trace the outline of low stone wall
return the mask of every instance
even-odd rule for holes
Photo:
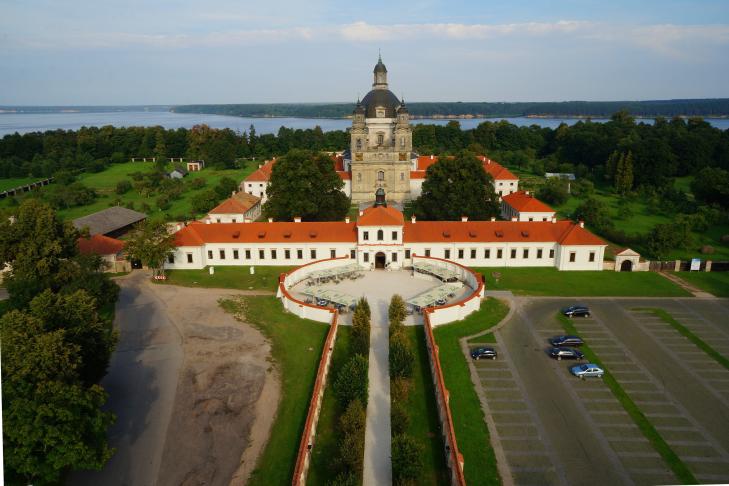
[[[311,451],[314,445],[316,430],[322,403],[338,329],[338,315],[333,311],[329,331],[327,335],[318,368],[307,415],[298,450],[292,485],[297,486],[305,485],[311,457]]]
[[[426,342],[431,373],[433,378],[439,418],[445,445],[446,462],[450,471],[450,484],[456,486],[465,486],[466,482],[463,470],[464,461],[462,455],[459,451],[449,403],[449,393],[446,387],[439,358],[439,350],[434,338],[430,316],[434,310],[426,309],[423,313]]]

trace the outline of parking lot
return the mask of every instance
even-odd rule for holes
[[[496,426],[496,438],[503,448],[508,467],[516,484],[665,484],[679,482],[668,467],[601,379],[578,380],[568,372],[574,361],[555,361],[546,354],[549,337],[565,333],[555,315],[559,308],[573,304],[575,300],[547,298],[519,298],[517,311],[510,322],[495,334],[499,360],[475,362],[488,409]],[[701,483],[729,482],[729,371],[654,314],[641,309],[661,308],[725,356],[729,357],[729,300],[670,299],[586,299],[579,301],[591,307],[592,317],[572,319],[580,334],[633,401]]]

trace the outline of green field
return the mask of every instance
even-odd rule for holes
[[[253,485],[290,484],[293,474],[298,448],[306,417],[318,365],[326,336],[329,329],[328,325],[300,318],[284,311],[279,300],[272,297],[243,297],[233,300],[225,300],[221,304],[225,310],[234,314],[242,313],[245,321],[260,330],[272,342],[272,358],[278,369],[281,377],[281,397],[269,440],[247,484]]]
[[[500,322],[508,312],[508,305],[494,298],[488,298],[482,302],[480,309],[463,320],[436,327],[434,333],[439,350],[440,360],[447,388],[450,394],[450,404],[459,448],[464,458],[464,473],[468,485],[499,485],[500,481],[493,450],[491,446],[488,430],[478,396],[472,383],[468,364],[459,344],[459,338],[473,335],[491,328]]]
[[[472,269],[481,273],[485,276],[487,290],[509,290],[518,295],[555,296],[635,296],[657,297],[692,296],[688,292],[659,274],[652,272],[575,271],[560,271],[551,267],[531,267],[519,268],[497,267],[481,267]],[[500,273],[499,282],[495,280],[494,273]]]
[[[1,179],[0,177],[0,192],[18,187],[24,185],[32,183],[41,179],[37,178],[15,178]]]
[[[212,276],[209,272],[209,266],[199,270],[166,270],[167,281],[155,281],[155,283],[177,285],[191,287],[220,288],[227,288],[245,290],[263,290],[276,291],[280,274],[287,272],[295,267],[289,266],[255,266],[255,274],[250,273],[250,266],[216,266]]]
[[[673,274],[686,282],[697,287],[718,297],[729,297],[729,272],[677,272]]]
[[[407,408],[409,412],[410,423],[406,433],[415,439],[422,447],[421,459],[423,464],[422,473],[417,482],[418,485],[449,485],[449,474],[445,460],[444,445],[439,423],[436,399],[425,339],[425,331],[423,326],[408,326],[403,330],[416,354],[416,358],[413,364],[412,388],[408,397]]]

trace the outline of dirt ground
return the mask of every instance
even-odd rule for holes
[[[157,481],[161,485],[240,485],[245,483],[269,435],[280,393],[280,381],[269,360],[271,346],[257,330],[235,319],[220,308],[218,300],[227,296],[244,294],[246,292],[150,285],[154,293],[165,303],[168,315],[181,332],[184,357]]]

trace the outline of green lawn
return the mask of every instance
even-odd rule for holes
[[[718,297],[729,297],[729,272],[676,272],[674,275],[697,287],[710,293]]]
[[[470,315],[464,320],[436,327],[433,332],[440,351],[439,355],[446,384],[450,394],[450,406],[455,426],[458,445],[464,459],[464,471],[467,483],[471,485],[499,485],[500,481],[493,450],[490,443],[489,434],[479,400],[471,380],[468,364],[459,344],[459,338],[470,336],[493,327],[505,317],[508,311],[508,305],[496,299],[488,298],[482,302],[480,310]]]
[[[612,393],[657,452],[661,455],[681,483],[686,484],[699,484],[692,473],[661,435],[646,416],[613,376],[589,346],[588,340],[580,348],[589,362],[599,365],[605,372],[603,380]],[[567,334],[574,335],[579,335],[573,322],[565,316],[558,314],[557,319]]]
[[[293,474],[298,448],[306,417],[317,369],[326,336],[329,329],[328,325],[300,318],[284,311],[279,300],[272,297],[242,297],[221,302],[224,309],[234,314],[243,313],[245,321],[260,330],[272,342],[272,357],[281,375],[281,397],[269,440],[252,474],[248,484],[253,485],[279,485],[290,484]]]
[[[209,267],[199,270],[166,270],[167,281],[154,281],[159,283],[192,287],[219,288],[228,288],[244,290],[263,290],[276,291],[280,274],[287,272],[295,267],[289,266],[255,266],[255,274],[250,275],[250,266],[216,266],[212,276],[209,272]]]
[[[349,348],[351,333],[351,326],[340,326],[338,331],[321,409],[307,478],[307,483],[311,485],[321,485],[337,475],[338,468],[333,459],[339,456],[338,447],[340,438],[339,429],[339,419],[344,411],[334,393],[333,384],[339,370],[346,362],[350,356]]]
[[[9,178],[5,179],[0,177],[0,192],[18,187],[24,185],[32,183],[45,178]]]
[[[653,272],[576,271],[560,271],[551,267],[533,267],[519,268],[497,267],[480,267],[473,270],[484,274],[487,290],[510,290],[518,295],[557,296],[645,296],[649,297],[666,296],[690,296],[690,294],[669,280]],[[498,284],[493,275],[494,271],[501,274]]]
[[[444,447],[439,421],[433,381],[430,368],[425,338],[425,331],[423,326],[407,326],[404,331],[417,357],[414,362],[412,379],[413,387],[408,397],[407,408],[409,412],[410,422],[407,434],[419,442],[422,448],[422,459],[423,465],[422,474],[417,481],[417,485],[448,485],[450,477],[445,460]]]

